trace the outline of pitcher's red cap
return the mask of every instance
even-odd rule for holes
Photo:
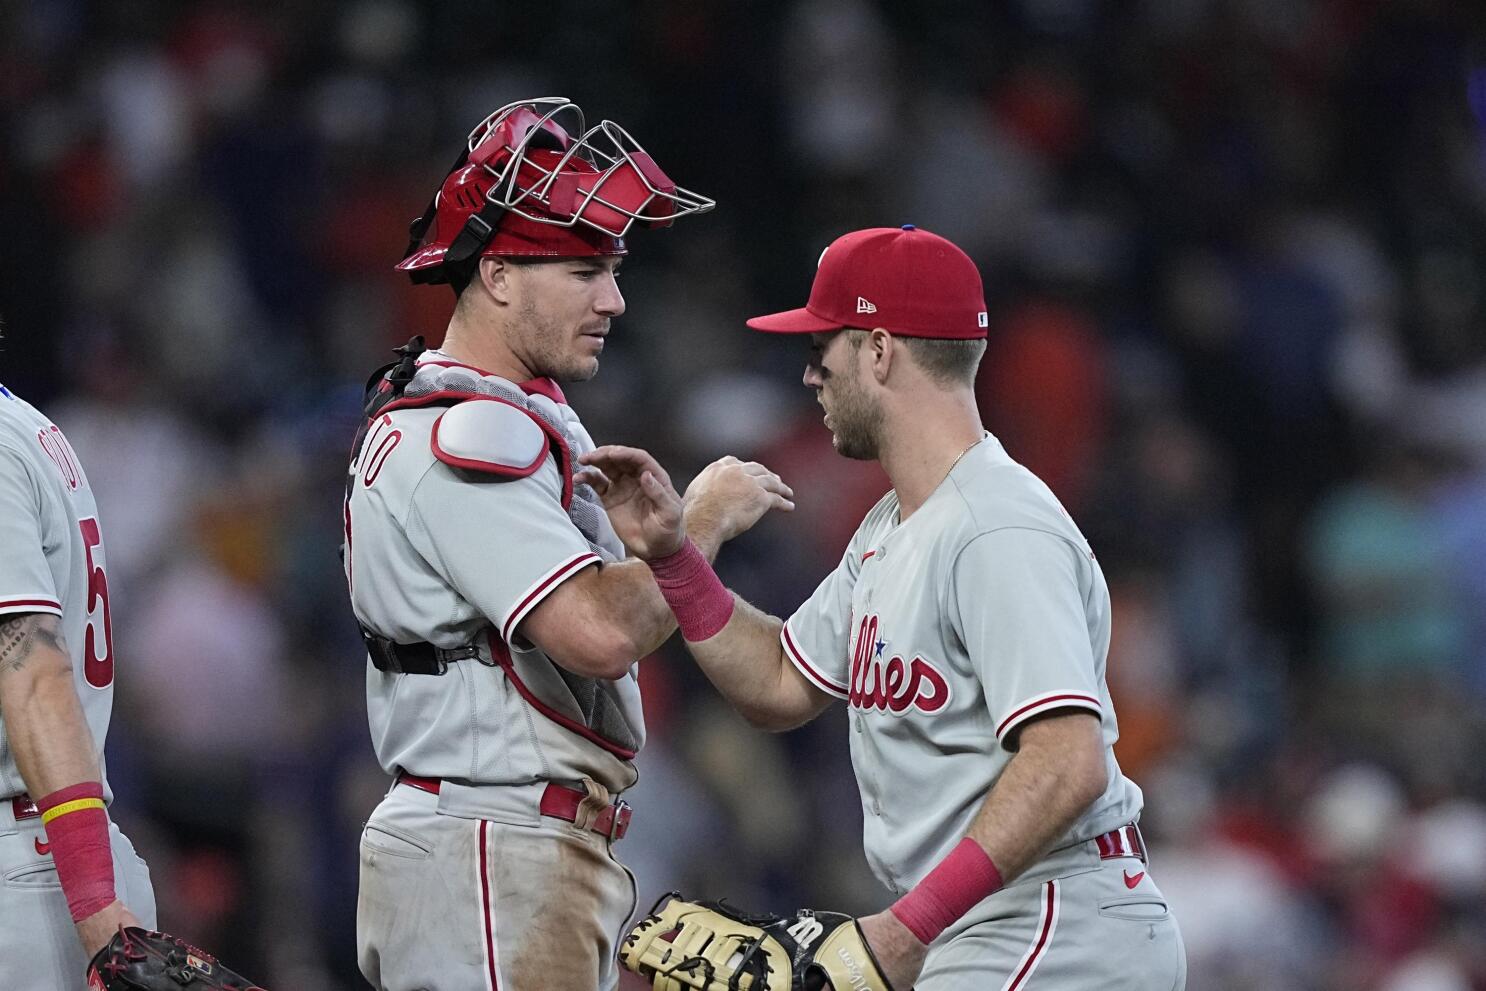
[[[988,319],[981,277],[973,261],[963,251],[945,238],[906,224],[901,228],[872,228],[849,233],[835,240],[822,254],[807,304],[802,308],[748,319],[748,327],[770,333],[827,333],[846,328],[870,329],[881,327],[899,336],[946,339],[971,339],[987,337]]]

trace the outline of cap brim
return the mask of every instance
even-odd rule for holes
[[[746,321],[747,326],[756,330],[769,333],[794,334],[827,333],[841,330],[846,326],[837,321],[824,319],[812,313],[806,307],[752,318]]]

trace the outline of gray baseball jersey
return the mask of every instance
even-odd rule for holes
[[[0,615],[35,612],[58,615],[71,658],[76,688],[103,770],[103,748],[111,714],[115,668],[105,553],[96,503],[79,459],[60,430],[38,410],[0,385],[0,549]],[[0,717],[0,798],[26,792]],[[104,775],[105,800],[112,800]]]
[[[1013,755],[1014,731],[1029,719],[1060,707],[1086,709],[1101,719],[1109,783],[1105,792],[1052,848],[1086,841],[1135,819],[1143,805],[1139,788],[1121,773],[1111,749],[1119,733],[1104,678],[1110,631],[1110,599],[1103,575],[1084,537],[1044,483],[1010,457],[990,434],[963,456],[917,512],[901,523],[896,493],[889,492],[862,522],[838,567],[786,623],[781,635],[789,658],[814,685],[849,705],[851,754],[864,808],[864,847],[872,871],[894,892],[908,891],[958,843]]]
[[[518,386],[430,351],[422,356],[415,382],[427,393],[449,390],[490,394],[453,406],[389,407],[372,426],[354,462],[346,508],[345,566],[354,613],[368,630],[401,643],[428,642],[443,648],[476,645],[479,657],[452,663],[444,675],[386,673],[367,665],[368,712],[376,754],[385,770],[476,784],[512,785],[591,778],[618,794],[636,780],[632,759],[643,743],[644,729],[635,674],[613,681],[579,678],[520,636],[520,623],[553,589],[585,568],[622,559],[626,551],[602,512],[590,514],[587,537],[567,505],[573,501],[571,471],[552,451],[564,444],[573,457],[595,446],[556,386],[545,380]],[[555,428],[561,444],[542,431]]]

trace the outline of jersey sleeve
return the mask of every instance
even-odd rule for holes
[[[41,493],[26,459],[12,450],[0,446],[0,548],[5,548],[0,554],[0,615],[25,612],[42,612],[61,616],[61,602],[44,554],[41,514]]]
[[[405,529],[410,539],[458,593],[477,608],[497,627],[502,638],[510,644],[522,620],[563,582],[601,559],[574,525],[560,502],[560,482],[551,463],[526,479],[505,480],[437,465],[428,471],[414,492]]]
[[[1052,710],[1071,707],[1102,713],[1100,689],[1082,591],[1080,551],[1058,535],[1032,529],[1008,528],[981,534],[967,543],[957,556],[951,572],[948,613],[984,689],[997,740],[1012,750],[1015,730],[1029,719]]]
[[[853,590],[860,567],[854,540],[839,565],[820,584],[810,598],[793,613],[783,626],[781,636],[786,655],[805,677],[819,689],[845,701],[849,692],[849,641]]]

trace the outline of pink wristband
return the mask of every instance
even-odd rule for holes
[[[652,560],[648,563],[665,600],[673,612],[685,641],[696,643],[711,638],[728,623],[734,608],[734,599],[689,537],[679,550],[670,555]]]
[[[1000,873],[985,850],[973,839],[965,837],[919,884],[890,907],[890,911],[925,945],[932,943],[944,930],[984,898],[1001,889],[1003,882]]]
[[[103,806],[103,789],[99,782],[84,782],[57,791],[37,801],[37,808],[41,812],[56,871],[74,922],[81,921],[109,905],[116,899],[108,817]]]

